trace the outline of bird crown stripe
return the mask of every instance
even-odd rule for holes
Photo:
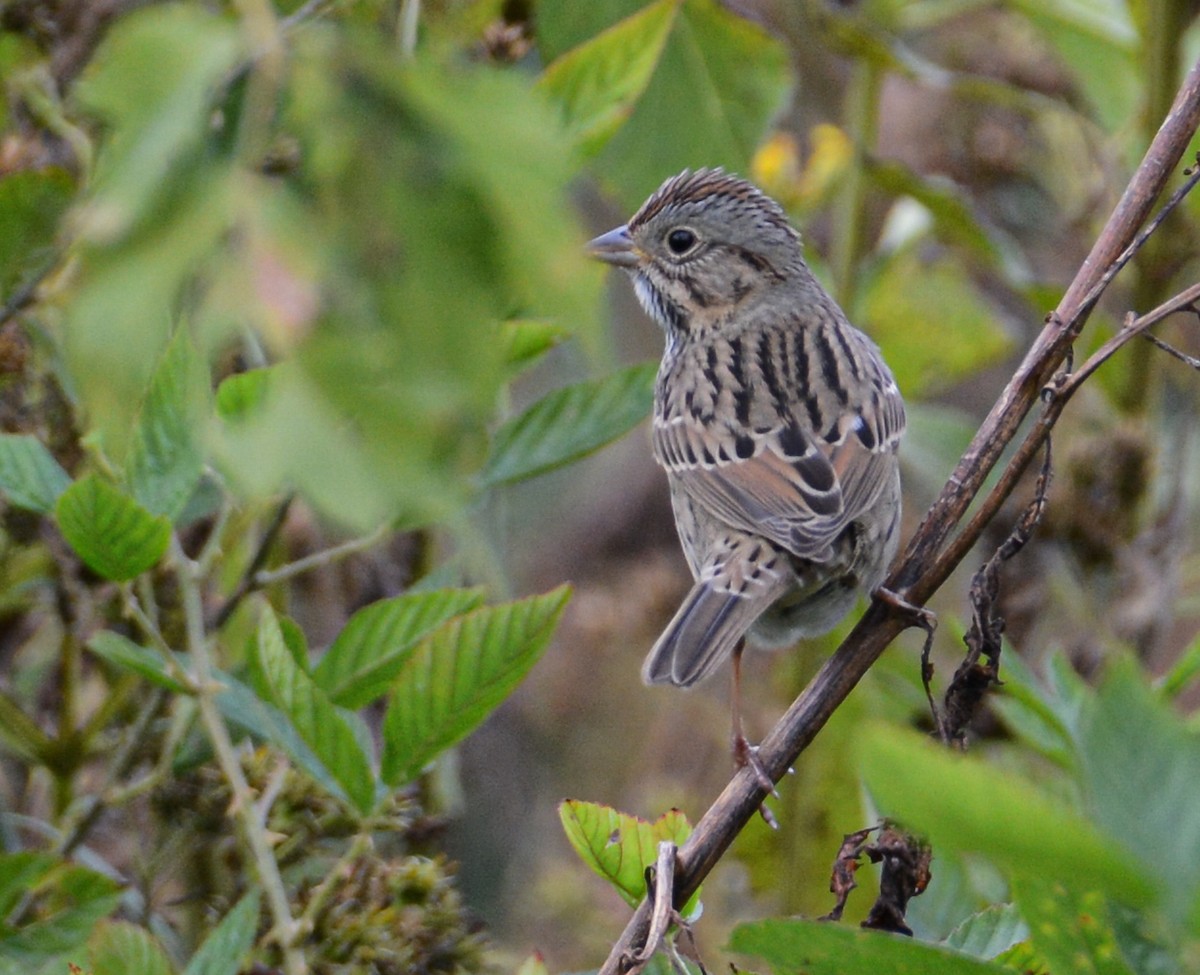
[[[720,168],[706,168],[695,171],[685,170],[664,182],[629,221],[628,226],[631,232],[651,220],[669,206],[721,197],[753,205],[763,210],[773,222],[794,233],[781,207],[757,188],[742,178],[726,173]]]

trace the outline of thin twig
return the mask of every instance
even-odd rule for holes
[[[313,931],[317,921],[342,882],[347,868],[372,849],[373,841],[369,833],[364,831],[356,834],[352,839],[346,850],[334,865],[326,871],[324,878],[313,890],[304,911],[296,923],[299,936],[304,937]]]
[[[240,581],[228,599],[214,615],[209,625],[210,630],[220,630],[230,618],[243,600],[258,587],[255,577],[265,564],[277,537],[282,527],[295,496],[289,494],[277,506]]]
[[[104,772],[103,782],[92,789],[86,806],[76,811],[63,826],[58,847],[59,854],[66,857],[82,842],[103,811],[113,806],[112,800],[117,794],[112,787],[129,771],[146,739],[146,732],[150,724],[161,708],[165,694],[162,688],[153,688],[145,698],[134,720],[124,731],[121,741]]]
[[[988,523],[975,518],[948,544],[986,478],[1069,353],[1073,342],[1109,277],[1105,277],[1136,237],[1200,123],[1200,64],[1192,68],[1169,113],[1087,259],[953,471],[884,586],[912,604],[921,605],[943,584]],[[833,656],[829,658],[761,744],[758,757],[771,779],[779,780],[865,673],[905,625],[903,615],[876,599]],[[765,799],[767,793],[751,769],[739,769],[679,851],[676,874],[675,905],[686,902]],[[600,970],[600,975],[617,975],[646,942],[652,906],[645,900],[634,914]],[[1038,440],[1016,468],[1013,458],[1000,481],[1009,493],[1036,450]],[[1062,408],[1063,392],[1061,386],[1044,408],[1042,417]],[[998,484],[989,499],[1007,497]]]
[[[1149,341],[1161,350],[1167,353],[1195,370],[1200,370],[1200,358],[1193,357],[1184,353],[1168,343],[1147,332],[1141,336]]]
[[[247,781],[229,731],[216,703],[216,696],[221,687],[212,680],[213,666],[209,653],[209,636],[205,629],[199,578],[196,565],[184,552],[177,536],[172,535],[171,556],[177,570],[185,618],[188,646],[193,664],[198,703],[202,722],[220,767],[233,795],[232,812],[240,823],[242,835],[249,849],[274,922],[273,936],[281,951],[286,975],[306,975],[308,968],[304,955],[296,946],[297,925],[291,914],[286,888],[264,827],[257,814],[253,793]]]
[[[261,588],[327,565],[353,554],[368,550],[387,537],[391,527],[385,524],[378,527],[368,534],[306,556],[273,570],[260,570],[253,575],[255,587]]]

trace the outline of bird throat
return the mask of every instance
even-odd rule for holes
[[[633,274],[634,291],[644,310],[669,333],[686,333],[690,326],[689,316],[685,308],[671,298],[651,280],[645,272],[639,271]]]

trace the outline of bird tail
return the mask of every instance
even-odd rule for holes
[[[757,599],[712,588],[710,584],[698,582],[692,588],[674,617],[649,653],[643,666],[642,677],[647,684],[670,683],[679,686],[691,686],[713,672],[729,656],[763,609],[763,603]]]

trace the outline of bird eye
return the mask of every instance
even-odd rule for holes
[[[696,243],[696,234],[688,228],[676,228],[669,233],[666,240],[668,248],[676,255],[683,255],[694,247]]]

